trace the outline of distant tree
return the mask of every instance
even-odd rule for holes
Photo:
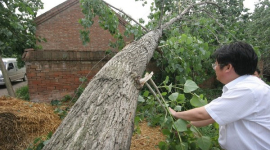
[[[248,28],[246,28],[246,35],[249,39],[250,43],[252,43],[255,48],[261,52],[261,59],[262,59],[264,63],[264,67],[263,71],[268,73],[268,77],[269,76],[270,70],[270,42],[269,44],[270,38],[270,27],[269,29],[270,23],[270,15],[269,17],[270,11],[270,1],[268,0],[259,0],[259,1],[255,6],[255,8],[248,23]]]
[[[35,47],[36,40],[35,36],[35,32],[36,28],[33,20],[36,16],[38,10],[43,8],[43,3],[39,0],[1,0],[0,3],[0,67],[2,71],[7,89],[10,96],[15,96],[15,94],[9,79],[7,75],[6,69],[2,61],[2,57],[12,57],[17,56],[19,60],[25,48],[30,48]]]
[[[166,30],[163,33],[159,47],[162,52],[162,55],[155,53],[154,57],[165,75],[175,79],[175,84],[179,83],[184,84],[187,79],[190,79],[200,84],[214,74],[213,69],[210,67],[214,60],[210,58],[212,52],[218,47],[223,44],[238,40],[243,40],[243,13],[247,11],[244,7],[243,0],[213,0],[219,7],[207,4],[207,7],[195,7],[183,16],[183,18],[172,25]],[[151,21],[147,26],[151,28],[155,28],[159,26],[160,22],[166,22],[178,14],[191,4],[199,1],[189,0],[172,0],[164,1],[156,0],[152,7],[152,11],[150,15]],[[163,15],[162,21],[158,20]]]

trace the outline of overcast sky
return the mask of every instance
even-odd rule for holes
[[[150,10],[150,3],[154,0],[147,0],[150,2],[144,7],[142,6],[142,2],[137,1],[136,3],[135,0],[105,0],[106,2],[119,9],[121,9],[130,16],[138,21],[139,19],[140,18],[147,19],[147,15],[149,14]],[[43,9],[38,12],[38,16],[39,15],[46,12],[56,6],[62,3],[67,0],[42,0],[42,1],[44,4],[44,9]]]
[[[135,0],[104,0],[117,8],[121,9],[133,18],[137,20],[138,22],[139,18],[147,19],[147,15],[149,14],[150,10],[150,3],[154,0],[148,0],[148,3],[146,7],[144,7],[142,6],[142,2],[139,1],[135,2]],[[42,0],[42,1],[44,4],[44,9],[40,10],[38,14],[39,15],[45,12],[62,3],[67,0]],[[246,7],[251,9],[252,11],[254,8],[254,4],[259,1],[257,0],[245,0],[244,4],[245,6]]]

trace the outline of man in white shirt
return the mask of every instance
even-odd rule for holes
[[[257,66],[258,58],[252,47],[248,44],[241,42],[236,42],[231,44],[223,46],[214,53],[216,60],[215,64],[213,64],[213,69],[215,70],[217,78],[221,83],[225,84],[222,95],[205,106],[193,109],[187,111],[177,112],[170,108],[171,114],[175,117],[190,121],[194,125],[200,127],[216,122],[220,125],[219,134],[219,143],[222,148],[228,150],[270,150],[270,87],[261,80],[255,76],[253,74]]]

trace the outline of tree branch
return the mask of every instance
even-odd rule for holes
[[[216,23],[227,32],[236,40],[238,41],[238,39],[232,34],[227,30],[225,28],[223,24],[219,23],[219,21],[208,12],[204,10],[201,10],[207,13],[206,14],[214,20],[215,20]]]
[[[211,34],[212,32],[212,34],[216,39],[219,44],[221,44],[221,42],[220,42],[218,37],[215,33],[205,26],[198,25],[199,27],[203,27],[209,31]],[[216,30],[215,29],[215,31],[216,31]]]
[[[159,24],[158,26],[160,29],[162,22],[163,16],[164,4],[164,0],[162,2],[162,3],[160,16],[159,20]]]
[[[141,27],[147,32],[149,32],[149,30],[148,30],[138,22],[130,16],[123,11],[115,7],[108,3],[103,0],[102,0],[104,3],[110,7],[111,7],[117,10],[127,16],[127,17],[133,21]]]
[[[200,5],[208,4],[217,5],[215,6],[219,7],[216,3],[207,1],[205,2],[201,2],[191,5],[188,7],[183,11],[182,12],[182,13],[178,15],[179,16],[173,18],[168,22],[163,25],[162,24],[162,29],[168,29],[166,28],[170,27],[170,25],[179,20],[183,17],[182,16],[189,12],[189,10],[195,6]]]

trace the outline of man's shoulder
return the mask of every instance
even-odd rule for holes
[[[269,91],[270,93],[270,86],[268,85],[263,81],[257,77],[253,76],[250,76],[246,78],[236,84],[233,88],[234,89],[245,89],[250,91],[254,93],[260,93],[262,91]]]

